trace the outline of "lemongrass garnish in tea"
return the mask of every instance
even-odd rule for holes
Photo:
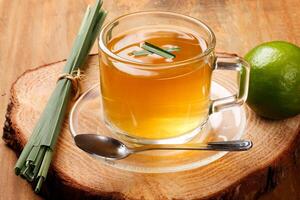
[[[176,57],[175,55],[157,46],[155,46],[155,45],[148,42],[144,42],[143,44],[142,42],[141,48],[143,48],[143,49],[160,56],[165,58],[168,59],[172,59]]]
[[[131,51],[130,55],[139,56],[146,56],[150,54],[151,54],[153,53],[147,50],[136,50],[132,52]],[[171,52],[180,51],[180,47],[174,46],[176,47],[167,47],[161,48],[164,50],[168,52]]]

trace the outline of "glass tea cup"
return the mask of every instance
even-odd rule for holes
[[[200,133],[201,129],[205,126],[210,114],[235,106],[240,106],[245,102],[248,92],[249,72],[250,68],[248,63],[243,59],[235,55],[221,54],[215,55],[216,37],[210,28],[202,22],[194,18],[180,14],[168,12],[153,11],[134,13],[122,16],[104,26],[99,36],[100,86],[102,102],[103,119],[112,132],[117,134],[121,138],[130,142],[144,144],[181,143],[185,143]],[[210,89],[213,70],[230,70],[237,71],[239,75],[237,93],[231,96],[213,100],[210,99]],[[165,41],[173,41],[176,47],[180,48],[180,52],[175,52],[177,60],[167,60],[148,52],[140,57],[135,57],[132,52],[137,50],[144,51],[138,46],[147,40],[163,45]],[[190,37],[188,41],[184,39]]]

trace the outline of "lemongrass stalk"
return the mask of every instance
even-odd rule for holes
[[[50,165],[54,149],[60,132],[71,96],[72,88],[70,80],[62,79],[58,81],[57,85],[50,98],[27,143],[22,152],[15,166],[15,173],[30,181],[36,181],[36,186],[35,191],[39,192],[43,183],[46,178]],[[101,27],[106,16],[106,12],[101,9],[102,1],[98,0],[92,8],[88,7],[79,30],[79,32],[76,38],[71,52],[63,71],[65,73],[71,73],[78,68],[82,67],[88,54],[92,47]]]

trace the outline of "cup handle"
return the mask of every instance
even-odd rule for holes
[[[248,93],[249,84],[250,70],[250,66],[244,59],[240,57],[235,54],[221,53],[217,53],[216,56],[215,66],[214,70],[230,70],[237,71],[239,76],[238,77],[238,89],[237,93],[231,96],[219,98],[219,99],[212,100],[212,102],[210,108],[210,114],[235,106],[239,106],[241,105],[246,101]]]

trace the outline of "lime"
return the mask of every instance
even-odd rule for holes
[[[300,113],[300,48],[293,44],[282,41],[273,41],[271,42],[264,43],[256,47],[246,54],[245,59],[250,63],[251,67],[249,89],[249,93],[247,103],[256,113],[264,117],[272,119],[282,119],[296,115]]]

